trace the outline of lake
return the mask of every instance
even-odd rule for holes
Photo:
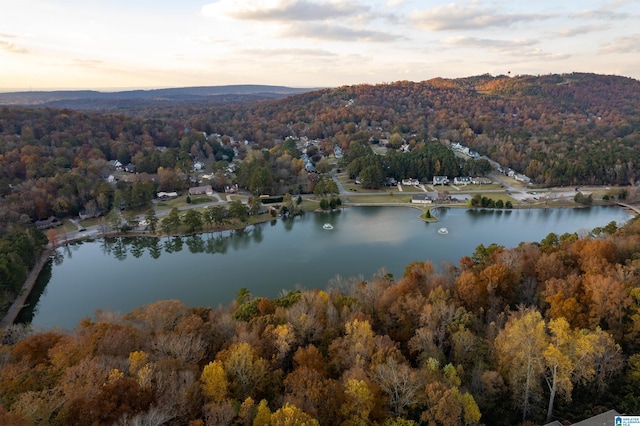
[[[617,207],[593,207],[585,209],[528,209],[504,210],[438,209],[434,211],[440,221],[427,224],[419,219],[420,210],[404,207],[349,207],[337,212],[308,214],[300,217],[252,226],[243,231],[214,233],[178,238],[119,238],[80,243],[59,249],[41,274],[37,287],[18,320],[35,326],[73,328],[83,317],[92,317],[96,309],[127,312],[138,306],[165,299],[181,299],[186,305],[215,307],[230,304],[240,287],[246,287],[254,296],[275,297],[284,289],[307,288],[326,288],[328,282],[337,276],[369,278],[382,268],[400,278],[406,265],[414,261],[431,260],[437,267],[445,262],[457,263],[461,257],[472,254],[478,245],[496,243],[511,248],[524,241],[539,241],[551,232],[558,234],[577,232],[582,236],[589,230],[616,221],[620,226],[633,216]],[[332,224],[333,230],[322,229],[325,223]],[[446,235],[437,232],[443,227],[449,231]]]

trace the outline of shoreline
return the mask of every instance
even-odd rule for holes
[[[35,285],[42,269],[55,249],[53,248],[47,248],[36,262],[34,266],[30,271],[20,292],[7,311],[3,318],[0,319],[0,330],[4,330],[14,324],[17,317],[23,308]]]
[[[0,330],[4,336],[4,330],[14,324],[27,299],[31,293],[41,271],[50,256],[58,247],[54,248],[48,247],[43,253],[29,273],[20,294],[11,305],[4,316],[0,320]],[[430,219],[422,218],[427,210],[436,210],[442,208],[476,208],[466,205],[462,206],[458,204],[440,204],[427,209],[423,207],[410,203],[346,203],[340,208],[349,207],[408,207],[423,211],[419,218],[424,221],[432,223],[439,221],[435,215]],[[142,237],[159,238],[177,236],[184,236],[196,234],[203,232],[219,232],[232,231],[244,228],[239,226],[198,232],[166,235],[154,234],[142,232],[118,233],[103,234],[90,239],[128,236],[131,237]],[[640,216],[640,208],[624,203],[617,202],[609,205],[618,207],[634,216]],[[514,206],[513,210],[525,208],[535,208],[539,209],[556,208],[575,208],[580,206],[569,207],[549,206]],[[279,220],[284,218],[265,217],[257,220],[251,223],[247,223],[244,227],[268,222],[272,220]],[[65,241],[61,246],[89,239],[86,236]],[[315,213],[319,210],[306,211],[306,213]]]

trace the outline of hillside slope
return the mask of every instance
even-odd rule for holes
[[[199,102],[211,104],[217,104],[230,102],[251,101],[261,99],[276,99],[311,90],[309,89],[262,85],[229,85],[225,86],[211,86],[141,90],[136,90],[109,92],[87,90],[69,91],[37,91],[0,93],[0,105],[23,106],[41,106],[76,109],[106,109],[147,106],[151,107],[161,104],[181,102]]]
[[[640,154],[636,148],[640,139],[640,81],[622,77],[573,73],[561,75],[507,77],[486,75],[459,79],[435,79],[417,83],[404,81],[380,85],[355,85],[309,92],[265,104],[243,106],[234,111],[204,111],[200,117],[222,133],[235,134],[242,138],[260,141],[260,136],[274,129],[275,123],[293,136],[306,136],[312,139],[330,139],[347,150],[353,138],[377,140],[397,131],[407,140],[434,140],[460,142],[501,163],[533,178],[535,182],[546,185],[600,184],[627,184],[636,180]],[[265,130],[265,122],[272,126]]]

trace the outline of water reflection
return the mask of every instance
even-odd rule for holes
[[[163,253],[167,254],[178,253],[182,251],[185,245],[190,253],[225,254],[230,247],[236,251],[249,249],[253,243],[259,244],[264,240],[263,227],[259,226],[253,226],[247,228],[221,233],[211,233],[186,236],[174,236],[163,239],[148,237],[124,237],[106,238],[100,241],[101,252],[119,260],[126,260],[129,254],[137,259],[142,258],[146,251],[152,259],[159,259]],[[72,251],[66,247],[55,253],[56,264],[61,264],[63,259],[72,259]]]
[[[188,248],[191,253],[203,253],[205,250],[205,243],[201,236],[199,235],[194,235],[186,238],[186,243]]]
[[[52,275],[53,265],[54,264],[58,265],[62,263],[64,256],[58,252],[55,252],[49,259],[43,267],[38,277],[31,293],[27,299],[23,308],[16,319],[16,323],[31,323],[38,311],[37,307],[41,297],[45,293],[45,289]]]
[[[335,276],[368,278],[382,267],[395,276],[401,276],[406,265],[414,261],[431,260],[435,266],[452,262],[456,265],[461,256],[471,255],[480,243],[486,246],[494,243],[513,248],[523,241],[539,241],[552,231],[558,235],[588,227],[604,226],[611,221],[624,222],[630,216],[618,209],[595,208],[591,211],[581,210],[487,210],[437,209],[438,223],[425,223],[419,219],[420,211],[413,209],[360,207],[275,221],[238,230],[168,238],[131,237],[111,238],[71,245],[58,250],[52,258],[50,269],[41,275],[46,283],[33,303],[39,307],[32,317],[35,325],[74,327],[81,318],[92,315],[96,308],[126,312],[138,306],[163,299],[180,299],[190,306],[211,306],[226,305],[234,298],[238,288],[246,287],[256,296],[274,297],[282,288],[324,288]],[[443,226],[450,230],[448,235],[440,235],[435,231]],[[335,227],[332,231],[322,230],[322,224],[329,222]]]

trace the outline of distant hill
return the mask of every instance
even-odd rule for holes
[[[56,121],[59,131],[71,131],[66,124],[69,111],[33,111],[38,107],[60,108],[122,113],[127,119],[162,120],[172,126],[148,130],[148,139],[161,146],[171,146],[179,141],[184,127],[209,134],[216,133],[240,140],[247,140],[267,149],[288,136],[322,141],[324,152],[330,152],[337,143],[349,159],[352,145],[358,143],[385,143],[393,135],[408,143],[411,148],[437,141],[445,145],[459,143],[497,162],[505,169],[510,168],[531,178],[533,183],[547,186],[603,184],[608,185],[624,185],[640,182],[640,81],[626,77],[585,73],[569,73],[532,76],[483,75],[452,79],[437,78],[419,82],[402,81],[375,85],[363,84],[315,90],[253,85],[128,91],[111,93],[86,91],[76,92],[26,92],[0,95],[0,105],[16,105],[4,118],[0,115],[0,130],[9,136],[33,131],[37,139],[49,137]],[[93,140],[100,140],[101,121],[117,120],[106,114],[95,119],[89,129]],[[143,132],[140,123],[130,123],[129,127],[138,129],[127,136],[135,141]],[[111,139],[119,139],[122,129],[114,124],[108,131]],[[114,157],[113,150],[105,150],[105,156]],[[414,172],[407,170],[405,176],[413,176]]]
[[[420,82],[403,81],[375,85],[361,84],[313,91],[253,106],[239,105],[232,117],[236,125],[230,125],[229,114],[219,114],[214,118],[205,110],[200,118],[222,128],[229,134],[259,141],[258,135],[266,133],[264,126],[256,117],[266,117],[287,126],[292,135],[340,143],[346,153],[354,140],[375,141],[397,132],[408,142],[438,140],[445,143],[460,143],[544,185],[615,184],[621,185],[640,180],[640,81],[626,77],[585,73],[570,73],[533,76],[484,75],[453,79],[436,78]]]
[[[309,88],[295,88],[280,86],[258,85],[227,85],[225,86],[211,86],[176,88],[106,92],[88,90],[68,91],[33,91],[0,93],[0,105],[9,106],[33,106],[78,109],[107,109],[150,106],[180,102],[220,104],[220,103],[253,101],[263,99],[277,99],[314,90]]]

